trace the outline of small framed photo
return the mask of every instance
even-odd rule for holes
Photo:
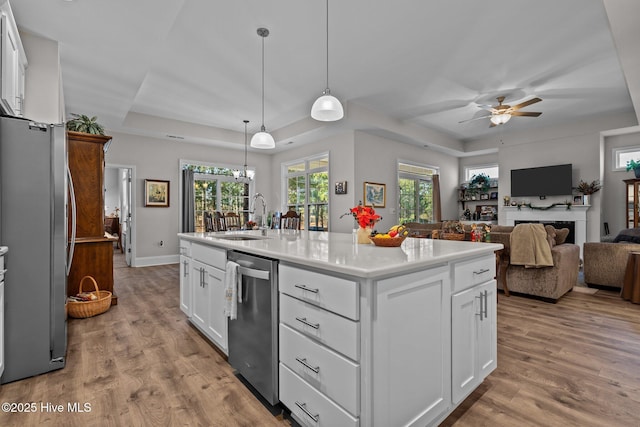
[[[493,200],[497,200],[498,198],[498,192],[491,192],[490,195],[490,199]]]
[[[378,207],[384,208],[386,204],[386,185],[377,183],[364,182],[364,198],[363,196],[365,206]]]
[[[347,181],[343,181],[339,182],[336,182],[335,185],[335,194],[347,194]]]
[[[573,204],[578,205],[582,205],[583,203],[583,197],[579,195],[575,196],[574,196],[573,200]]]
[[[482,193],[481,195],[480,193],[480,200],[489,200],[490,195],[486,193]]]
[[[169,187],[170,181],[160,180],[145,179],[145,189],[144,193],[145,201],[145,207],[169,207]]]

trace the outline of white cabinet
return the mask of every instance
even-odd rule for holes
[[[192,323],[197,327],[219,348],[228,355],[228,319],[224,314],[225,302],[225,292],[224,285],[225,273],[223,269],[226,259],[226,250],[209,247],[203,245],[193,244],[190,252],[193,258],[181,254],[181,309],[189,316]],[[188,271],[185,277],[183,269]],[[181,252],[189,254],[187,250]],[[183,284],[186,290],[182,290]]]
[[[5,1],[0,7],[1,68],[1,73],[0,102],[2,108],[7,114],[19,116],[23,114],[25,75],[27,64],[27,60],[13,15],[8,1]]]
[[[4,308],[5,304],[4,299],[4,291],[5,287],[4,280],[4,257],[2,256],[6,251],[6,247],[2,247],[4,248],[0,248],[0,377],[3,374],[5,365],[4,360],[4,330],[5,326],[4,317]]]
[[[180,255],[180,307],[184,314],[190,319],[192,315],[191,294],[191,285],[190,281],[191,269],[191,259],[184,255]]]
[[[360,398],[359,390],[360,378],[360,329],[358,303],[358,282],[281,264],[279,271],[280,310],[279,373],[279,398],[292,412],[298,422],[306,426],[359,426]]]
[[[496,280],[491,280],[481,285],[477,285],[453,295],[452,300],[452,399],[454,404],[458,404],[472,392],[497,365],[496,308]]]
[[[450,268],[446,265],[427,270],[395,277],[377,282],[375,288],[375,320],[373,324],[373,367],[372,371],[373,395],[373,426],[423,426],[430,425],[450,408],[451,378],[450,340],[451,334],[450,292],[451,287]]]

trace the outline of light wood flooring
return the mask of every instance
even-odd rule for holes
[[[289,422],[273,415],[238,380],[227,363],[187,321],[179,308],[178,265],[138,268],[123,267],[122,256],[116,256],[115,281],[120,303],[104,314],[90,319],[70,319],[67,364],[66,369],[0,386],[0,402],[38,402],[50,402],[67,406],[67,402],[91,403],[91,413],[46,413],[13,414],[0,412],[0,426],[225,426],[288,426]],[[616,292],[599,291],[594,295],[571,292],[554,305],[522,297],[498,295],[498,369],[441,425],[446,426],[595,426],[640,426],[640,306],[621,300]]]

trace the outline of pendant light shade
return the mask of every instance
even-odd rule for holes
[[[275,148],[275,142],[273,137],[268,133],[266,131],[264,123],[264,40],[269,34],[269,30],[265,28],[258,28],[257,33],[262,39],[262,120],[261,131],[255,134],[251,139],[251,144],[252,148],[267,149]]]
[[[316,120],[321,121],[336,121],[342,119],[344,116],[344,110],[339,100],[330,94],[329,83],[329,18],[329,13],[328,0],[326,0],[326,88],[323,93],[314,103],[311,110],[311,117]]]

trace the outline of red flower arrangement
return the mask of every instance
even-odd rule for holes
[[[340,218],[346,215],[351,214],[359,225],[360,227],[364,228],[369,227],[373,227],[382,217],[374,212],[376,211],[371,207],[363,206],[361,202],[356,207],[351,208],[349,212],[344,214]]]

